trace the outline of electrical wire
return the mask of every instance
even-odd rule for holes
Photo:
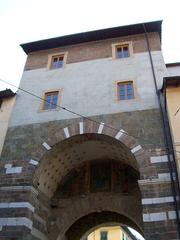
[[[97,124],[102,124],[102,122],[97,121],[88,117],[82,115],[63,106],[56,104],[51,104],[54,106],[58,107],[63,110],[71,113],[77,116],[82,118],[93,122]],[[24,92],[32,96],[37,98],[42,101],[49,103],[50,103],[49,101],[35,94],[15,85],[6,81],[2,79],[0,79],[0,81],[1,81]],[[120,130],[118,129],[103,123],[103,125],[113,130],[115,130],[119,132],[121,132],[126,135],[132,137],[132,135],[130,135],[126,132],[122,130]],[[167,149],[162,149],[162,151],[167,151]],[[173,150],[176,151],[174,152],[180,153],[180,151]]]
[[[175,112],[174,116],[178,115],[177,114],[180,110],[180,108],[177,108],[179,109]]]
[[[63,106],[56,104],[52,103],[51,105],[55,106],[63,110],[73,114],[84,119],[91,121],[97,124],[102,124],[102,122],[97,121],[91,118],[84,116],[81,114],[71,110]],[[17,87],[17,86],[2,79],[0,79],[0,81],[1,81],[24,92],[45,102],[50,103],[49,101],[31,92],[20,87]],[[132,135],[130,135],[126,132],[122,130],[120,130],[111,126],[107,124],[103,123],[104,126],[116,131],[121,132],[126,135],[130,136]]]

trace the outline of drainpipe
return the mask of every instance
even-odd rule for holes
[[[177,197],[178,196],[180,197],[180,190],[177,171],[176,165],[175,158],[172,145],[172,140],[170,134],[169,128],[167,115],[166,111],[163,111],[163,108],[160,95],[160,91],[158,89],[154,66],[152,58],[152,53],[151,55],[149,40],[145,25],[144,22],[142,25],[144,30],[147,47],[148,50],[151,67],[156,92],[159,106],[162,124],[163,129],[163,133],[164,137],[165,145],[167,152],[168,160],[168,164],[170,173],[171,185],[174,201],[174,206],[176,214],[177,225],[179,237],[180,239],[180,219],[179,217]],[[175,182],[173,174],[173,166],[174,165],[175,169],[175,173],[176,181],[178,182]],[[176,189],[176,183],[177,185],[177,190]],[[168,135],[169,137],[171,139],[168,139]],[[178,194],[176,192],[178,190]]]

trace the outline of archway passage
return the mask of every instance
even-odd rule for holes
[[[47,196],[52,197],[57,188],[58,184],[67,173],[72,169],[81,163],[94,160],[101,159],[113,159],[121,162],[132,167],[133,168],[138,171],[142,167],[147,166],[149,160],[146,155],[143,156],[142,154],[138,155],[139,159],[139,163],[131,151],[128,147],[116,139],[102,134],[83,134],[81,135],[77,135],[62,141],[53,146],[53,148],[44,155],[38,168],[35,174],[34,180],[34,184]]]
[[[90,232],[94,229],[99,226],[108,225],[108,224],[112,226],[115,225],[124,225],[129,226],[135,229],[141,233],[142,235],[142,232],[135,223],[126,217],[117,213],[113,212],[103,211],[105,212],[95,212],[87,215],[77,220],[68,230],[65,235],[66,239],[69,240],[78,240],[82,238],[85,235]]]
[[[106,223],[106,213],[113,213],[108,221],[112,222],[117,222],[121,224],[127,224],[142,233],[143,229],[141,197],[138,181],[140,178],[140,170],[148,161],[146,156],[142,158],[142,151],[140,151],[140,159],[138,162],[131,148],[130,149],[120,141],[107,135],[91,133],[78,135],[68,138],[56,144],[44,155],[36,172],[34,179],[34,184],[38,189],[40,194],[46,197],[50,205],[50,211],[47,218],[47,222],[49,227],[48,232],[49,239],[64,239],[65,236],[79,219],[92,214],[102,213],[104,217]]]

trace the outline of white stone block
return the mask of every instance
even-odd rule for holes
[[[12,167],[10,168],[6,168],[6,174],[12,174],[21,173],[22,171],[22,167]]]
[[[143,214],[143,221],[146,222],[155,222],[167,220],[167,217],[166,212],[157,212],[159,213],[155,213]]]
[[[164,156],[152,156],[151,159],[150,157],[151,163],[155,163],[168,162],[168,158],[167,155],[162,155]]]
[[[119,138],[126,132],[122,129],[116,134],[115,138],[117,139],[121,139]]]
[[[11,168],[12,166],[12,164],[5,164],[5,168]]]
[[[131,150],[132,153],[134,153],[140,150],[141,149],[143,148],[139,145],[137,146],[132,149]]]
[[[0,224],[1,228],[3,226],[25,226],[30,229],[32,229],[32,221],[29,219],[25,217],[20,217],[14,218],[16,217],[12,218],[14,217],[10,218],[10,217],[8,218],[0,218]]]
[[[67,126],[66,128],[64,128],[65,137],[68,138],[70,137],[69,131]]]
[[[29,161],[30,164],[35,165],[35,166],[39,164],[39,162],[32,159]]]
[[[10,203],[6,203],[2,202],[1,204],[0,202],[0,208],[8,208],[9,204]]]
[[[146,199],[142,199],[141,201],[143,205],[153,204],[152,198],[148,198]]]
[[[151,222],[156,221],[162,221],[167,220],[167,217],[166,212],[160,212],[158,213],[150,213],[150,218]]]
[[[80,134],[83,134],[84,133],[83,124],[84,126],[83,122],[79,122],[79,130]]]
[[[51,148],[45,141],[42,145],[48,150],[52,149]]]
[[[99,124],[98,134],[101,134],[104,127],[104,123],[101,122],[100,126]]]
[[[171,219],[171,220],[176,219],[176,212],[174,211],[168,211],[168,218]]]
[[[158,178],[162,180],[170,180],[171,178],[170,177],[170,173],[160,173],[159,175],[158,173]]]
[[[143,205],[154,204],[158,204],[165,203],[174,202],[174,198],[171,196],[167,197],[163,197],[157,198],[150,198],[142,199],[142,203]]]
[[[27,208],[33,212],[34,212],[34,209],[36,209],[32,206],[33,205],[28,202],[13,202],[7,203],[3,202],[1,203],[0,204],[0,209],[3,208]]]
[[[150,222],[150,214],[143,214],[143,222]]]

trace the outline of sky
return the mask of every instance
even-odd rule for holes
[[[29,42],[76,33],[112,27],[159,20],[163,20],[162,29],[162,48],[164,59],[166,63],[175,62],[180,62],[180,26],[179,28],[180,18],[179,10],[180,8],[180,0],[174,0],[169,1],[161,0],[130,0],[126,1],[118,0],[62,0],[0,0],[0,78],[8,82],[18,86],[20,81],[26,59],[26,55],[20,46],[21,43]],[[0,91],[6,88],[10,88],[15,91],[17,89],[0,82]]]
[[[33,41],[66,35],[74,33],[89,31],[99,29],[152,21],[159,20],[163,20],[162,29],[162,47],[164,58],[166,63],[180,61],[180,33],[180,28],[178,23],[180,23],[180,16],[179,12],[180,6],[180,0],[174,0],[169,1],[161,0],[153,0],[149,1],[143,0],[131,0],[127,1],[117,0],[75,0],[77,1],[69,0],[0,0],[0,78],[18,86],[22,75],[23,69],[26,60],[26,56],[19,44]],[[0,82],[0,90],[11,87]]]

